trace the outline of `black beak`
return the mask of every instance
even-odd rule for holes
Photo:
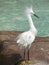
[[[34,15],[35,17],[39,18],[35,13]]]

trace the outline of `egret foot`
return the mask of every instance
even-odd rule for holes
[[[32,64],[30,65],[34,64],[34,62],[29,60],[30,61],[25,62],[29,65]]]
[[[26,61],[23,61],[19,64],[22,65],[26,65]]]

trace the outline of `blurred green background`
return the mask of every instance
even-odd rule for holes
[[[29,29],[28,21],[24,14],[24,11],[27,6],[28,6],[28,7],[32,5],[32,7],[35,12],[40,18],[38,20],[36,17],[32,17],[32,18],[34,22],[34,24],[38,31],[38,35],[36,36],[49,36],[49,0],[0,0],[0,31],[25,31]]]

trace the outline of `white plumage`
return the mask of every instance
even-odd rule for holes
[[[37,31],[34,25],[32,20],[31,15],[33,15],[37,17],[39,17],[33,12],[32,8],[27,8],[25,12],[26,13],[26,17],[27,17],[30,28],[29,30],[22,33],[18,35],[16,39],[16,43],[21,47],[19,48],[28,48],[29,49],[30,48],[32,43],[35,39],[35,37],[37,33]]]
[[[37,31],[34,25],[32,20],[31,15],[35,15],[35,14],[32,9],[33,8],[27,8],[25,12],[28,19],[29,24],[30,28],[28,31],[22,33],[17,36],[16,41],[20,47],[21,48],[26,48],[28,45],[29,49],[31,45],[34,40],[37,33]],[[36,17],[38,17],[37,14]]]
[[[28,46],[30,48],[32,42],[34,41],[35,37],[32,33],[31,31],[26,31],[28,32],[24,32],[17,37],[17,42],[21,49],[22,48],[26,48]]]

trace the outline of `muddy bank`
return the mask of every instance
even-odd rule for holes
[[[16,43],[15,41],[14,41],[17,36],[18,35],[22,32],[16,32],[18,31],[12,32],[7,32],[9,31],[5,32],[4,31],[0,32],[0,40],[4,42],[0,42],[0,61],[3,60],[1,61],[5,63],[5,65],[9,64],[7,65],[14,65],[16,61],[17,61],[15,56],[17,55],[15,54],[20,54],[22,58],[23,56],[23,49],[20,49]],[[36,38],[30,49],[30,58],[33,62],[33,60],[38,60],[44,62],[49,63],[49,37],[36,37]],[[27,48],[26,50],[26,61],[27,59]],[[4,65],[4,64],[3,63],[3,65]],[[42,64],[41,63],[41,65],[42,65]]]

